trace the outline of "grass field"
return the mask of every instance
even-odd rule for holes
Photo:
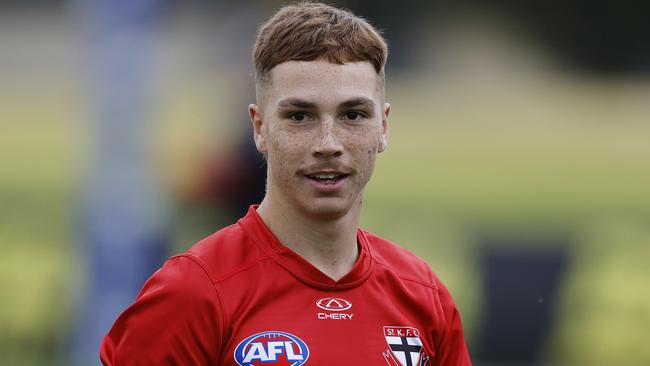
[[[643,342],[650,324],[650,224],[650,111],[647,105],[650,83],[630,83],[563,78],[542,78],[500,85],[404,77],[392,81],[388,94],[393,106],[389,148],[379,159],[375,175],[367,191],[363,226],[411,249],[427,259],[453,292],[464,318],[470,342],[480,321],[481,278],[476,266],[478,247],[476,235],[489,232],[526,237],[569,233],[572,268],[562,286],[556,321],[545,349],[545,358],[553,364],[590,365],[650,365],[650,351]],[[4,298],[0,305],[0,365],[50,365],[64,339],[74,302],[81,267],[75,254],[74,217],[88,144],[82,94],[73,84],[60,86],[36,85],[21,90],[0,86],[0,287]],[[161,123],[154,143],[171,165],[165,167],[172,176],[183,170],[172,163],[192,158],[192,147],[228,139],[224,136],[205,136],[206,121],[233,119],[232,112],[215,113],[215,95],[206,95],[207,84],[219,80],[192,81],[161,97]],[[184,242],[200,238],[205,230],[186,221]],[[231,130],[226,126],[211,131]]]

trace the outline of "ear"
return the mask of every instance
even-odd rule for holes
[[[383,152],[387,148],[388,140],[388,126],[389,128],[388,119],[391,108],[389,103],[385,103],[383,108],[382,121],[382,131],[379,143],[378,152]]]
[[[253,104],[249,104],[249,114],[251,121],[253,129],[254,139],[256,146],[257,150],[261,153],[265,154],[267,152],[267,148],[264,131],[266,127],[263,121],[257,105]]]

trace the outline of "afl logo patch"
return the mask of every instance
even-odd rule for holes
[[[287,332],[275,331],[266,331],[249,336],[238,344],[234,352],[234,358],[237,363],[242,366],[276,365],[289,366],[298,366],[304,364],[307,360],[309,356],[309,350],[305,342],[296,336]]]
[[[346,300],[339,298],[334,298],[330,297],[328,298],[324,298],[317,301],[316,304],[321,309],[329,311],[335,311],[335,312],[348,310],[352,307],[352,303]]]

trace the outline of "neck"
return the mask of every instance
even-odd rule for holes
[[[361,204],[361,198],[345,215],[327,218],[317,217],[311,217],[286,204],[279,200],[275,200],[267,194],[257,211],[264,222],[282,244],[291,249],[334,280],[338,280],[346,274],[353,268],[359,253],[357,242],[357,234]]]

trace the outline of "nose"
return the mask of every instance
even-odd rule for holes
[[[326,157],[337,157],[343,155],[343,146],[341,142],[340,137],[337,133],[336,126],[336,122],[330,118],[325,118],[321,123],[320,128],[316,131],[317,135],[312,146],[312,152],[313,156],[321,158]]]

